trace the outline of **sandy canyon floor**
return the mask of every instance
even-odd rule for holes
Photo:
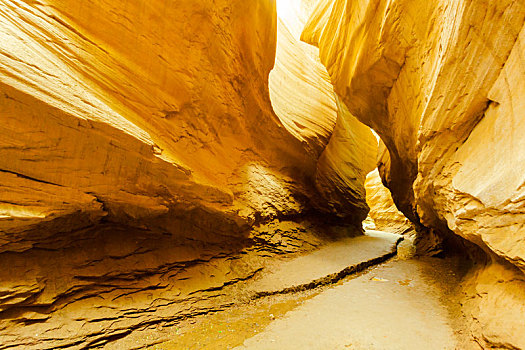
[[[469,333],[461,309],[457,286],[461,277],[468,267],[466,262],[458,258],[436,258],[402,259],[394,255],[400,236],[376,231],[368,231],[367,235],[332,243],[306,255],[282,262],[270,272],[259,277],[242,292],[256,297],[216,313],[212,313],[183,322],[176,326],[153,331],[146,337],[159,338],[159,343],[149,349],[355,349],[481,349]]]

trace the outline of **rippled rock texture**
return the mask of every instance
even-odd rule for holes
[[[173,7],[161,2],[135,3],[92,1],[79,3],[75,1],[2,2],[0,79],[2,86],[2,159],[0,164],[4,200],[0,207],[1,219],[14,239],[2,241],[2,250],[25,250],[34,244],[31,234],[52,235],[60,226],[64,232],[85,228],[103,221],[196,236],[196,231],[241,232],[261,218],[298,214],[315,205],[318,210],[329,207],[312,187],[316,174],[322,173],[328,178],[327,191],[339,184],[326,173],[337,170],[324,162],[320,171],[317,162],[330,140],[339,112],[326,72],[310,48],[291,34],[300,35],[296,26],[279,18],[279,55],[272,85],[276,115],[273,111],[268,92],[268,76],[275,60],[277,18],[274,3],[183,2]],[[353,171],[361,175],[345,180],[356,207],[343,203],[349,215],[360,209],[360,217],[369,210],[362,206],[364,173],[369,171],[375,151],[368,128],[358,125],[364,134],[350,146],[352,152],[364,155]],[[299,64],[295,52],[308,56],[312,63]],[[307,95],[318,95],[305,109],[303,103]]]
[[[341,0],[325,1],[318,4],[303,34],[303,39],[319,47],[321,59],[327,68],[336,91],[353,115],[377,131],[388,150],[380,160],[379,170],[399,209],[414,222],[443,233],[449,230],[481,247],[487,254],[502,263],[509,263],[521,269],[515,277],[521,279],[525,270],[525,173],[524,169],[525,145],[523,140],[525,95],[525,3],[520,1],[397,1],[371,0],[353,1]],[[523,335],[507,338],[503,335],[486,341],[507,346],[525,347]],[[506,307],[492,304],[492,324],[504,325],[523,321],[515,318],[507,319],[497,311]],[[509,307],[523,308],[524,299],[509,288]]]
[[[288,185],[282,169],[286,163],[290,174],[300,179],[303,174],[296,174],[311,160],[303,155],[300,143],[288,135],[273,114],[267,92],[267,76],[273,65],[275,44],[274,7],[267,2],[233,6],[228,2],[214,3],[185,1],[173,7],[161,2],[149,2],[55,1],[28,2],[11,1],[2,3],[1,48],[2,114],[6,120],[2,127],[2,158],[0,168],[7,179],[15,176],[32,185],[16,186],[16,191],[23,192],[29,203],[11,201],[0,208],[15,230],[18,225],[26,225],[28,220],[43,222],[59,220],[69,213],[78,213],[67,220],[71,228],[79,229],[103,221],[123,223],[194,236],[196,231],[239,232],[254,219],[255,214],[297,213],[306,204],[299,197],[300,180],[295,181],[297,190]],[[11,247],[7,241],[2,250],[23,250],[33,243],[20,237],[20,247]],[[41,187],[61,196],[61,201],[37,190]],[[259,189],[262,194],[257,202],[250,200],[250,195]],[[84,193],[81,204],[76,192]],[[266,178],[267,182],[253,181],[259,177]]]
[[[413,230],[413,227],[409,220],[398,210],[393,201],[390,192],[382,183],[378,170],[377,169],[368,174],[365,184],[366,192],[366,199],[370,209],[369,216],[377,230],[402,234]]]
[[[275,66],[270,75],[270,95],[275,112],[289,132],[302,142],[306,150],[317,162],[315,173],[315,186],[324,200],[316,205],[317,209],[328,212],[333,215],[359,222],[365,218],[368,211],[363,184],[368,172],[374,169],[377,150],[377,142],[370,129],[355,119],[335,93],[326,69],[319,59],[319,49],[300,41],[301,33],[312,10],[314,1],[298,0],[282,0],[277,3],[278,21],[277,53]]]
[[[254,276],[271,257],[311,249],[332,235],[354,233],[369,210],[364,201],[364,178],[373,165],[376,149],[370,130],[355,120],[339,121],[346,108],[335,97],[326,70],[319,60],[317,50],[298,40],[310,4],[297,3],[304,11],[293,16],[277,16],[275,1],[258,0],[179,1],[11,0],[0,2],[0,260],[0,349],[18,346],[25,349],[90,348],[133,338],[135,333],[146,328],[172,324],[183,318],[220,309],[234,302],[234,286]],[[261,225],[275,219],[297,219],[307,214],[334,225],[333,233],[312,233],[300,223],[282,223],[263,231]],[[274,65],[277,44],[279,49],[270,87],[267,79]],[[344,151],[333,151],[334,143],[345,144]],[[351,172],[340,171],[342,158]],[[306,104],[307,96],[317,96]]]

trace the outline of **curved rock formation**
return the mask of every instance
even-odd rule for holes
[[[522,109],[525,99],[524,68],[525,3],[518,1],[487,1],[465,0],[454,2],[427,1],[339,0],[323,0],[318,4],[301,38],[320,47],[321,60],[326,66],[336,90],[354,116],[377,131],[388,150],[389,156],[381,160],[379,168],[382,176],[391,191],[398,208],[417,225],[421,223],[444,235],[450,230],[480,247],[495,260],[503,259],[525,272],[524,222],[525,194],[525,172],[521,169],[525,155],[522,137],[524,122]],[[484,341],[521,348],[525,346],[523,336],[504,339],[493,337],[488,323],[483,325]],[[506,302],[521,310],[524,301],[509,289]],[[524,275],[515,271],[515,278],[522,280]],[[498,315],[489,325],[497,324]],[[492,309],[500,309],[492,302]]]
[[[378,170],[396,205],[420,232],[418,246],[433,252],[439,239],[474,258],[477,264],[463,279],[464,312],[472,317],[472,330],[482,347],[525,348],[522,315],[525,309],[525,142],[522,135],[525,131],[525,2],[513,0],[416,1],[412,0],[281,0],[215,0],[147,1],[3,0],[0,9],[0,266],[0,349],[112,348],[132,348],[151,344],[140,337],[144,330],[176,324],[180,320],[214,312],[251,298],[243,287],[281,255],[308,251],[332,238],[360,233],[359,224],[368,214],[364,184],[366,174],[376,166],[377,144],[369,126],[381,136]],[[374,215],[394,216],[393,205],[385,195],[369,191],[370,203],[384,203]]]
[[[0,222],[0,278],[0,349],[18,346],[26,349],[89,348],[130,340],[143,329],[176,323],[181,319],[218,310],[234,303],[236,286],[256,275],[271,257],[311,249],[327,239],[327,233],[307,223],[273,223],[271,219],[297,220],[308,213],[320,220],[344,225],[347,233],[359,233],[357,228],[369,209],[364,202],[364,177],[376,153],[369,129],[353,120],[350,126],[336,121],[340,113],[328,76],[314,49],[298,41],[300,30],[292,16],[278,21],[274,1],[179,1],[174,5],[162,0],[140,1],[9,0],[0,3]],[[275,60],[277,29],[279,33],[279,52],[271,84],[273,107],[270,100],[268,77]],[[339,160],[353,161],[345,166],[352,172],[339,174]],[[328,151],[334,142],[344,143],[345,151]],[[337,131],[352,132],[341,141]],[[331,235],[344,230],[336,226]],[[130,348],[120,343],[115,348]]]
[[[369,209],[366,204],[363,184],[367,173],[375,167],[374,161],[376,157],[377,143],[370,129],[355,119],[348,111],[346,107],[335,94],[326,69],[320,61],[318,49],[300,41],[301,32],[313,7],[311,2],[303,0],[288,0],[278,2],[278,32],[276,64],[270,75],[270,94],[275,112],[289,132],[304,144],[306,151],[318,160],[315,175],[315,185],[324,200],[313,204],[317,209],[345,219],[350,222],[361,222],[366,216]]]
[[[96,1],[83,4],[74,1],[34,2],[13,1],[2,4],[2,39],[1,49],[2,113],[8,121],[2,125],[3,146],[2,171],[9,174],[17,174],[25,180],[63,188],[65,198],[71,197],[67,192],[70,188],[87,194],[87,203],[96,202],[104,207],[97,218],[92,215],[90,225],[101,220],[137,225],[150,229],[158,223],[158,229],[184,235],[184,227],[193,235],[197,229],[191,222],[191,217],[213,216],[212,222],[198,224],[204,231],[212,227],[227,232],[239,232],[250,220],[249,216],[265,210],[242,203],[233,192],[243,190],[253,173],[279,171],[279,165],[269,169],[271,159],[285,159],[288,168],[302,168],[306,161],[299,144],[284,131],[271,111],[265,80],[273,64],[274,56],[271,50],[264,54],[266,47],[274,48],[273,6],[260,4],[232,9],[225,1],[223,5],[183,3],[176,7],[137,3],[127,6],[123,3]],[[63,211],[53,209],[74,204],[51,203],[49,197],[26,186],[27,197],[43,195],[49,204],[46,217],[59,217]],[[275,203],[275,211],[296,212],[299,206],[287,193],[281,204]],[[25,209],[14,202],[15,208],[5,208],[5,220],[18,221],[17,211]],[[275,141],[262,148],[265,136]],[[175,218],[166,228],[166,217]],[[87,227],[84,219],[77,228]],[[209,46],[210,42],[224,44],[220,46]],[[259,19],[249,26],[245,21]],[[258,128],[256,123],[263,123],[266,127]],[[252,166],[249,160],[259,163]]]
[[[329,83],[314,55],[297,41],[282,43],[273,85],[285,85],[279,91],[282,101],[274,102],[278,114],[292,134],[288,133],[273,113],[267,94],[267,77],[274,61],[275,13],[270,3],[234,6],[229,3],[185,3],[166,8],[160,4],[124,4],[94,1],[84,5],[71,1],[26,3],[20,0],[2,4],[2,55],[1,65],[3,92],[2,114],[8,116],[2,130],[4,150],[1,168],[9,180],[16,173],[26,180],[62,188],[66,197],[69,189],[85,193],[88,218],[76,224],[69,220],[71,227],[81,228],[99,221],[134,223],[152,228],[164,218],[183,217],[185,221],[168,228],[164,222],[157,228],[181,234],[181,228],[202,210],[223,223],[224,232],[242,231],[258,217],[297,214],[308,206],[308,198],[316,198],[308,184],[316,169],[316,163],[330,136],[336,119],[335,100]],[[29,186],[24,191],[28,197],[44,195],[46,204],[35,210],[20,202],[2,206],[3,219],[20,222],[17,212],[26,212],[20,225],[25,226],[29,217],[38,222],[40,214],[57,219],[64,213],[80,209],[79,204],[54,202],[44,194],[40,194]],[[283,68],[298,51],[310,56],[311,65],[296,66],[299,72]],[[311,91],[318,92],[319,100],[306,109],[300,104]],[[286,25],[280,20],[280,40],[290,39]],[[305,95],[287,93],[286,89],[298,91],[305,89]],[[324,108],[326,116],[324,123],[318,115]],[[359,178],[354,187],[363,188]]]
[[[365,219],[369,209],[366,203],[366,192],[364,186],[355,186],[356,183],[360,184],[365,182],[367,173],[375,167],[374,161],[377,153],[377,141],[369,128],[357,120],[340,100],[337,96],[338,118],[330,142],[321,156],[317,165],[316,180],[316,185],[324,198],[328,199],[328,203],[321,206],[330,208],[332,213],[340,216],[352,218],[351,222],[360,222]]]
[[[301,32],[304,27],[309,11],[309,6],[302,0],[277,1],[277,44],[275,65],[269,76],[269,88],[273,109],[288,131],[306,145],[306,149],[317,159],[327,145],[335,125],[337,117],[337,107],[333,87],[325,67],[319,60],[319,50],[315,47],[300,41]]]
[[[390,232],[402,234],[403,233],[412,230],[412,226],[409,220],[398,210],[393,201],[390,192],[382,183],[378,170],[377,169],[368,174],[365,184],[366,192],[366,199],[370,209],[369,215],[375,225],[375,229]]]

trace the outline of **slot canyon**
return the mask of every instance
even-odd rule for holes
[[[338,349],[525,349],[525,0],[0,0],[0,349]]]

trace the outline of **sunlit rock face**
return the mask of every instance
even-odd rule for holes
[[[184,2],[176,5],[93,1],[81,4],[75,1],[9,2],[2,3],[1,52],[2,114],[7,117],[2,126],[3,155],[0,167],[8,180],[18,173],[29,185],[17,190],[29,198],[44,197],[43,201],[36,204],[10,202],[0,207],[0,213],[12,230],[41,222],[47,226],[69,212],[87,212],[82,220],[69,219],[67,224],[75,230],[101,221],[119,222],[180,233],[184,225],[194,235],[195,227],[186,219],[204,214],[215,218],[202,229],[214,228],[226,233],[242,231],[257,218],[296,214],[319,200],[308,184],[318,171],[317,162],[331,136],[337,117],[337,106],[325,69],[316,58],[316,50],[298,41],[301,26],[298,18],[279,19],[279,55],[272,81],[275,115],[268,97],[268,75],[274,64],[276,31],[275,3],[266,1],[235,5],[228,2]],[[56,200],[36,190],[42,184],[63,192],[63,198],[77,197],[75,190],[83,193],[82,205],[76,201]],[[14,242],[6,242],[1,250],[24,250],[33,244],[20,237]],[[362,188],[362,179],[357,179],[352,187]],[[179,223],[166,223],[174,217],[181,219]],[[317,96],[309,105],[306,96]],[[362,144],[368,146],[365,132]],[[351,152],[361,153],[359,146]],[[317,206],[328,207],[326,201]]]
[[[299,0],[282,0],[277,2],[278,24],[277,52],[275,66],[270,75],[269,85],[272,104],[277,115],[290,133],[302,142],[306,152],[314,159],[318,160],[315,173],[315,185],[321,196],[320,201],[313,204],[317,209],[352,222],[360,222],[365,218],[368,211],[365,198],[364,182],[367,173],[375,167],[377,144],[370,129],[355,119],[335,93],[326,69],[320,61],[318,49],[301,41],[299,37],[314,6],[315,1]]]
[[[198,226],[205,231],[212,227],[220,232],[233,234],[252,222],[256,212],[261,216],[296,213],[306,204],[293,196],[302,191],[301,179],[315,163],[304,155],[301,144],[289,135],[272,112],[267,89],[267,77],[273,65],[275,42],[275,4],[265,1],[243,4],[195,2],[186,1],[170,7],[162,2],[105,2],[49,1],[35,2],[11,1],[2,3],[0,61],[2,92],[2,158],[0,167],[6,179],[16,178],[28,184],[22,187],[3,180],[3,186],[12,187],[34,202],[2,204],[0,211],[9,222],[10,230],[17,230],[15,222],[27,228],[28,220],[44,224],[74,212],[81,214],[67,220],[70,228],[82,228],[101,221],[118,222],[183,234],[185,225],[195,235],[191,217],[200,218]],[[22,250],[32,245],[21,238],[2,246],[2,250]],[[251,202],[248,194],[261,185],[259,202]],[[272,180],[262,183],[253,179],[266,174]],[[53,198],[38,189],[45,188],[60,196]],[[286,174],[294,178],[295,189],[287,184]],[[201,217],[213,217],[212,222],[202,223]]]
[[[365,219],[369,210],[366,201],[366,192],[363,185],[366,179],[366,174],[374,169],[377,152],[377,141],[369,128],[357,120],[348,110],[344,103],[336,95],[336,100],[338,108],[338,116],[336,125],[328,145],[318,161],[316,176],[316,186],[327,201],[332,213],[344,217],[349,217],[351,222],[360,221]]]
[[[333,217],[348,227],[357,227],[368,211],[364,198],[364,178],[376,155],[369,128],[353,119],[339,120],[347,111],[335,98],[327,73],[317,56],[317,50],[298,40],[311,2],[296,2],[302,12],[277,17],[275,1],[242,1],[135,1],[13,0],[0,2],[0,265],[5,267],[0,273],[0,345],[27,349],[88,348],[110,344],[120,349],[147,343],[137,332],[226,307],[237,297],[235,286],[251,279],[274,256],[310,249],[322,243],[326,228],[318,232],[306,224],[278,222],[266,228],[260,224],[295,218],[308,213],[328,221]],[[268,77],[275,64],[270,87]],[[280,43],[276,62],[277,35]]]
[[[525,3],[520,1],[485,1],[465,0],[453,2],[431,1],[336,0],[319,2],[301,38],[320,47],[320,55],[342,100],[357,118],[377,131],[389,151],[388,156],[381,159],[379,169],[398,207],[413,221],[440,231],[450,230],[483,248],[489,255],[501,258],[525,271],[524,216],[525,202],[524,141],[522,136],[524,128],[523,108],[525,101],[524,37]],[[520,343],[514,338],[512,345],[523,347],[523,338]]]
[[[400,233],[401,234],[411,230],[412,226],[407,218],[398,210],[393,201],[390,192],[382,183],[378,170],[377,169],[367,175],[365,184],[367,204],[369,205],[370,209],[369,215],[373,222],[376,229],[388,232]]]
[[[304,0],[282,0],[277,2],[277,48],[275,65],[269,76],[269,85],[271,101],[275,112],[288,131],[298,139],[305,144],[307,151],[317,159],[327,145],[335,125],[337,117],[337,107],[332,84],[325,67],[319,60],[319,49],[301,41],[300,36],[311,9]]]

